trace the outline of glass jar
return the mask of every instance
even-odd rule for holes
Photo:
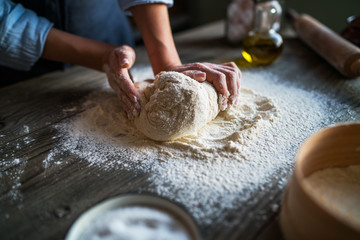
[[[272,1],[263,1],[255,3],[255,17],[254,26],[253,30],[248,33],[247,37],[243,40],[243,44],[242,55],[246,61],[254,65],[266,65],[271,63],[277,59],[281,55],[283,47],[283,40],[280,34],[277,32],[280,28],[282,9],[279,1]]]

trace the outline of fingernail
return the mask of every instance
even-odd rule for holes
[[[131,99],[133,103],[138,103],[138,100],[136,96],[134,94]]]
[[[139,113],[141,109],[141,106],[137,101],[135,104],[135,108]]]
[[[127,58],[123,58],[125,59],[122,59],[120,63],[121,67],[125,68],[128,67],[130,62],[129,61]]]
[[[206,74],[203,72],[196,72],[195,75],[196,78],[201,78],[203,80],[207,79],[206,78]]]

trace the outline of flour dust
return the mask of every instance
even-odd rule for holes
[[[303,90],[295,86],[277,81],[277,76],[268,73],[243,71],[241,105],[229,111],[221,113],[215,120],[195,134],[172,142],[159,143],[145,138],[121,113],[121,107],[114,93],[108,87],[90,94],[82,107],[85,111],[68,120],[55,125],[61,140],[50,152],[43,162],[44,169],[56,164],[67,164],[56,157],[57,153],[68,152],[87,162],[89,166],[95,167],[102,171],[122,169],[140,173],[149,173],[150,191],[180,203],[185,206],[200,224],[212,224],[217,221],[223,212],[230,211],[250,201],[255,202],[261,200],[258,194],[269,184],[275,183],[281,190],[287,182],[286,178],[292,170],[295,154],[300,144],[310,135],[321,128],[338,122],[353,121],[358,118],[356,111],[347,105],[320,93]],[[132,72],[135,80],[142,80],[152,78],[151,67],[138,67]],[[272,206],[276,210],[278,206]]]

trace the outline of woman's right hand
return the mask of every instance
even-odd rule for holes
[[[116,93],[121,103],[123,109],[128,119],[132,119],[139,115],[140,111],[139,94],[137,90],[134,85],[129,73],[129,70],[133,65],[135,61],[135,52],[130,46],[124,45],[123,46],[114,48],[106,54],[103,58],[103,70],[107,73],[108,81],[110,85]]]
[[[214,87],[218,93],[219,97],[219,102],[220,110],[225,110],[230,106],[237,105],[239,100],[240,88],[240,84],[242,75],[240,70],[234,62],[230,62],[221,64],[217,64],[204,62],[202,63],[191,63],[173,67],[169,67],[167,70],[175,71],[180,72],[200,82],[205,81],[205,80],[213,84]]]

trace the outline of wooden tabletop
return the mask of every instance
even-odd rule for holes
[[[61,154],[61,164],[54,164],[44,168],[44,161],[60,140],[54,125],[69,120],[83,110],[81,104],[86,95],[103,87],[106,79],[103,73],[79,67],[74,67],[62,72],[55,72],[11,86],[0,89],[0,239],[63,239],[74,221],[85,211],[97,203],[109,198],[123,193],[150,190],[147,174],[133,174],[127,171],[115,171],[99,172],[96,166],[91,166],[74,155],[65,153]],[[347,79],[342,76],[326,62],[295,37],[290,36],[285,39],[284,52],[280,59],[273,64],[260,69],[274,74],[282,81],[292,83],[301,79],[297,84],[307,91],[316,91],[340,99],[348,104],[355,111],[360,112],[360,78]],[[234,213],[228,218],[241,219],[242,225],[228,226],[217,223],[201,226],[205,239],[281,239],[277,219],[280,208],[274,209],[274,205],[281,205],[283,188],[274,187],[265,190],[261,201],[238,214]],[[228,59],[240,58],[240,47],[229,46],[224,39],[225,22],[217,22],[176,35],[176,43],[183,62],[221,62]],[[144,47],[136,48],[137,60],[135,67],[149,64]],[[268,212],[261,220],[254,215],[249,215],[250,210]],[[351,120],[360,121],[359,114],[352,116]],[[290,170],[284,177],[288,178],[291,174]],[[241,71],[257,71],[253,68]],[[73,111],[64,111],[64,109],[77,109]]]

